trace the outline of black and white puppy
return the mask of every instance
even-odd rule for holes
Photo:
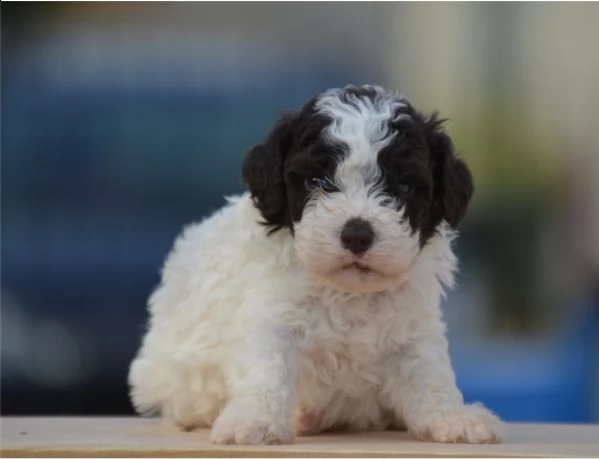
[[[465,405],[451,366],[440,305],[444,290],[452,285],[457,262],[451,248],[454,230],[465,213],[473,191],[472,177],[465,163],[454,155],[452,143],[436,116],[424,117],[401,95],[374,85],[329,90],[308,102],[301,110],[282,116],[266,140],[246,155],[242,176],[250,192],[230,199],[225,207],[202,222],[187,227],[177,241],[164,266],[162,282],[149,301],[150,325],[138,355],[132,364],[129,377],[133,402],[140,413],[157,412],[183,429],[212,426],[212,440],[217,443],[267,444],[292,442],[295,433],[310,434],[333,429],[354,430],[404,428],[420,439],[444,442],[494,442],[500,439],[501,422],[481,405]]]

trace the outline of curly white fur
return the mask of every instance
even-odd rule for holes
[[[213,441],[221,443],[274,443],[291,441],[295,432],[313,433],[328,429],[381,429],[406,426],[417,438],[448,442],[492,442],[500,438],[500,421],[480,406],[464,406],[449,360],[440,306],[444,286],[451,286],[456,261],[450,247],[452,233],[445,228],[426,244],[397,288],[366,294],[342,293],[313,280],[299,264],[292,236],[282,231],[268,237],[248,194],[230,199],[229,205],[208,219],[186,229],[177,242],[164,267],[162,284],[150,299],[150,325],[142,347],[130,370],[133,403],[141,413],[161,412],[164,417],[185,429],[213,425]]]
[[[293,223],[294,234],[287,228],[269,235],[249,194],[229,199],[228,205],[203,222],[188,227],[178,239],[165,265],[161,284],[149,300],[150,325],[138,355],[132,364],[129,377],[134,405],[142,413],[160,412],[166,419],[186,429],[211,426],[213,442],[247,444],[292,442],[295,433],[308,434],[331,429],[371,429],[406,428],[418,438],[444,442],[492,442],[500,439],[500,421],[480,405],[465,406],[451,366],[440,305],[445,287],[452,287],[456,259],[450,247],[454,234],[443,221],[424,246],[404,215],[405,204],[383,192],[377,153],[399,133],[390,129],[389,120],[408,102],[402,97],[371,86],[375,98],[342,97],[344,91],[332,90],[322,95],[315,108],[333,120],[322,135],[347,147],[330,178],[337,191],[311,190],[300,220]],[[357,217],[368,222],[375,236],[366,253],[354,254],[339,242],[344,223]]]

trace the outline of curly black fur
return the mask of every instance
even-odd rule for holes
[[[436,113],[429,117],[423,116],[407,103],[398,110],[403,114],[409,116],[393,117],[399,121],[389,120],[392,132],[396,133],[393,141],[379,152],[377,160],[380,168],[385,192],[399,201],[406,203],[406,213],[413,231],[420,231],[422,245],[431,237],[442,220],[446,220],[451,227],[456,227],[464,216],[473,193],[472,177],[465,163],[455,155],[452,141],[442,128],[443,122]],[[313,98],[300,111],[284,113],[264,142],[251,149],[246,156],[243,164],[242,178],[271,233],[286,227],[293,231],[293,223],[299,221],[310,191],[309,183],[314,177],[333,177],[336,166],[344,157],[351,146],[331,143],[322,133],[332,120],[314,111],[317,98]],[[378,94],[370,88],[352,87],[345,90],[342,96],[347,103],[355,103],[356,97],[373,98]]]

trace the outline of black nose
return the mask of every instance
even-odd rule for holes
[[[340,238],[343,247],[349,250],[354,254],[359,255],[367,251],[373,243],[374,237],[374,232],[369,222],[359,218],[353,218],[348,220],[342,229]]]

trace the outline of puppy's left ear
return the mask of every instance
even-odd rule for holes
[[[438,119],[436,112],[426,122],[427,138],[433,159],[435,187],[434,192],[433,215],[439,219],[445,219],[452,228],[456,228],[465,215],[474,190],[474,186],[472,176],[465,162],[455,155],[452,141],[442,128],[443,120]]]

